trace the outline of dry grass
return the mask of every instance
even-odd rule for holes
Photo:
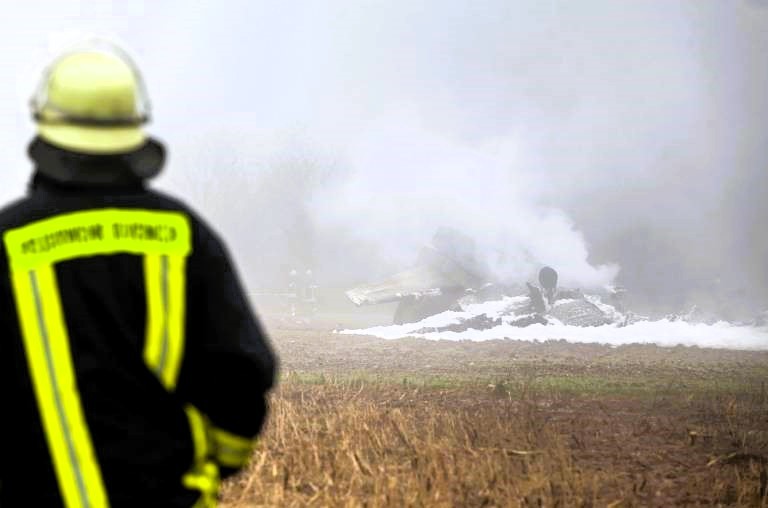
[[[317,369],[291,369],[272,398],[272,414],[261,445],[248,469],[224,486],[222,507],[231,508],[263,506],[712,506],[768,506],[768,395],[765,388],[764,366],[761,362],[718,364],[719,382],[703,383],[701,373],[712,373],[713,364],[673,371],[675,381],[660,381],[656,363],[639,365],[631,358],[631,389],[615,389],[615,369],[627,367],[619,361],[603,370],[590,370],[588,383],[578,374],[566,376],[543,361],[543,377],[489,382],[483,376],[483,367],[449,381],[447,370],[415,377],[412,369],[391,369],[387,376],[363,377],[357,365],[329,369],[327,361]]]
[[[274,398],[272,418],[261,449],[256,453],[249,470],[227,485],[224,494],[225,506],[578,506],[633,506],[687,504],[734,504],[744,506],[768,506],[765,459],[768,447],[765,405],[755,406],[732,400],[715,402],[677,400],[683,407],[679,415],[669,414],[671,400],[642,407],[619,401],[561,399],[518,400],[495,388],[484,391],[419,389],[382,385],[356,385],[332,382],[322,385],[285,383]]]
[[[252,468],[227,490],[227,498],[238,502],[240,506],[278,505],[359,506],[483,506],[509,500],[537,499],[557,495],[566,500],[581,501],[563,473],[571,469],[570,456],[560,437],[537,421],[532,408],[525,404],[514,406],[504,399],[466,400],[458,393],[442,392],[419,393],[419,389],[341,385],[319,386],[288,385],[283,387],[274,403],[272,421],[263,449],[257,453]]]

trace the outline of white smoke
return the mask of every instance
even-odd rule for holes
[[[765,234],[766,152],[768,13],[762,0],[612,2],[601,0],[399,2],[294,2],[295,10],[276,0],[219,2],[122,2],[46,1],[20,3],[0,17],[0,40],[4,49],[0,73],[0,164],[4,169],[3,202],[20,194],[31,169],[23,151],[34,130],[25,106],[49,49],[75,33],[115,36],[132,51],[145,76],[154,108],[152,132],[168,142],[172,164],[157,184],[190,200],[223,231],[254,288],[266,284],[294,258],[346,277],[344,284],[412,262],[415,250],[442,224],[468,229],[501,277],[528,276],[536,263],[557,266],[567,284],[585,286],[609,281],[620,263],[619,282],[662,308],[683,308],[692,292],[722,295],[727,301],[754,300],[756,306],[768,301],[768,238]],[[313,152],[331,147],[344,157],[331,165],[323,156],[297,162],[278,153],[294,147],[251,132],[281,133],[304,126]],[[337,176],[307,185],[308,162]],[[212,132],[234,115],[239,118],[222,137]]]
[[[449,137],[429,129],[421,117],[412,110],[403,109],[378,117],[351,141],[347,157],[352,176],[314,196],[312,211],[322,228],[343,228],[361,241],[375,246],[382,257],[404,267],[414,262],[419,248],[427,243],[440,227],[454,228],[474,239],[480,259],[498,281],[522,282],[543,265],[551,265],[557,268],[565,284],[586,287],[604,286],[611,283],[618,270],[616,265],[593,266],[588,259],[588,247],[580,232],[562,211],[537,205],[537,191],[527,178],[517,153],[520,147],[514,134],[474,143]]]

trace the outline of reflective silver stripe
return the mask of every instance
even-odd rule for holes
[[[50,348],[49,337],[43,313],[43,309],[35,271],[33,270],[29,272],[30,282],[34,299],[40,334],[43,343],[49,376],[50,381],[52,385],[55,403],[58,415],[59,422],[66,440],[69,457],[76,475],[78,489],[85,507],[90,507],[91,505],[85,485],[80,465],[75,451],[70,428],[66,416],[60,396],[61,389],[57,378],[56,371]]]

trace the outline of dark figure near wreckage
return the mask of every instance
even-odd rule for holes
[[[219,480],[240,470],[250,458],[267,413],[266,396],[273,384],[276,365],[269,343],[249,305],[223,241],[194,211],[178,200],[149,189],[146,182],[159,173],[165,159],[162,144],[147,137],[142,128],[149,115],[142,79],[124,52],[105,43],[92,43],[62,55],[50,65],[31,104],[39,132],[28,149],[35,168],[27,196],[0,211],[0,270],[7,274],[0,279],[0,391],[3,407],[0,506],[71,507],[215,507]]]
[[[540,285],[544,291],[544,295],[551,305],[554,301],[557,289],[558,275],[554,269],[548,266],[545,266],[539,271],[538,278]]]

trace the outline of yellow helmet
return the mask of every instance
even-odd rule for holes
[[[74,152],[89,154],[117,154],[131,152],[141,147],[147,139],[142,127],[149,119],[149,103],[142,77],[128,55],[116,46],[101,42],[92,42],[82,48],[69,51],[59,57],[47,68],[31,102],[33,116],[38,125],[39,136],[52,145]]]

